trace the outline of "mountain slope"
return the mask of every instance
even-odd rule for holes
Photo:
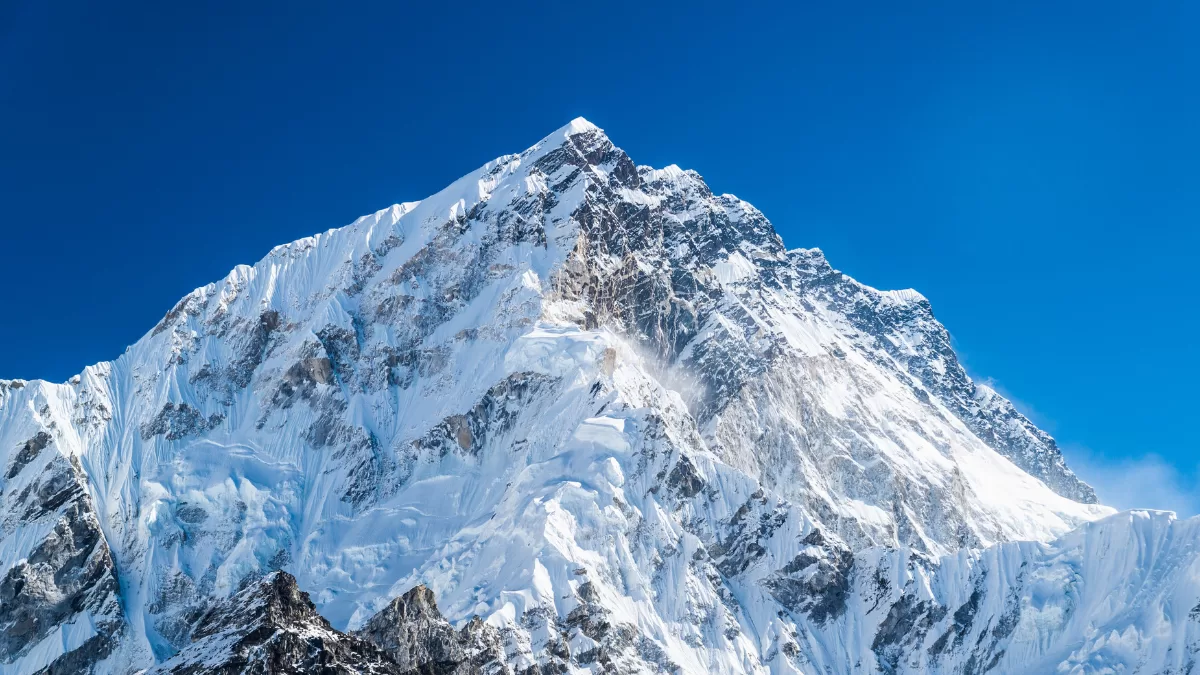
[[[95,672],[119,672],[193,652],[198,620],[256,578],[287,569],[334,629],[382,637],[376,620],[410,589],[424,583],[450,622],[463,627],[477,614],[504,668],[638,672],[849,672],[994,665],[1018,672],[1093,629],[1037,627],[1036,647],[1011,648],[1029,635],[995,633],[1011,595],[1022,608],[1044,596],[982,562],[1000,556],[1004,565],[1041,565],[1077,533],[1071,529],[1113,513],[1068,469],[1053,441],[997,394],[967,377],[925,299],[913,291],[876,291],[833,270],[817,250],[787,250],[762,213],[732,195],[714,195],[695,172],[637,166],[592,124],[577,119],[523,153],[499,158],[424,201],[393,206],[344,227],[289,244],[186,297],[125,354],[62,385],[13,382],[0,384],[0,452],[15,466],[28,440],[48,434],[95,519],[100,565],[119,585],[108,652],[49,637],[15,641],[0,662],[11,672],[33,672],[45,659],[86,652]],[[995,644],[960,626],[927,663],[934,645],[889,638],[912,620],[933,637],[973,592],[974,575],[997,589],[981,599]],[[28,556],[43,523],[9,500],[5,482],[5,569]],[[1154,526],[1185,539],[1155,574],[1190,580],[1192,526],[1153,516]],[[1118,588],[1134,571],[1079,582],[1094,594]],[[1121,515],[1087,526],[1118,542]],[[97,580],[87,592],[106,599],[116,592]],[[1191,645],[1191,631],[1173,624],[1180,645]],[[65,630],[68,616],[55,614],[46,625]],[[1162,658],[1156,637],[1142,651]],[[13,596],[0,610],[32,601]]]
[[[0,382],[0,427],[8,453],[0,479],[0,655],[4,655],[0,672],[80,672],[105,659],[126,663],[120,643],[128,632],[120,602],[118,577],[79,460],[75,428],[55,422],[65,417],[64,401],[56,395],[55,388],[41,383]],[[22,406],[12,404],[20,398]]]

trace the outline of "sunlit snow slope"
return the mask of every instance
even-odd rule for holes
[[[591,124],[579,118],[521,154],[500,157],[424,201],[392,206],[344,227],[276,248],[267,257],[187,296],[119,359],[91,367],[65,385],[0,380],[0,672],[132,672],[155,664],[214,658],[211,608],[237,612],[236,598],[293,597],[290,588],[262,595],[246,585],[278,569],[290,572],[329,624],[305,610],[296,635],[317,634],[331,646],[362,626],[409,589],[424,583],[455,626],[479,615],[499,672],[855,673],[860,672],[1189,672],[1198,637],[1197,524],[1160,513],[1114,514],[1067,468],[1054,441],[993,391],[967,377],[926,300],[914,291],[877,291],[834,271],[818,250],[787,250],[762,213],[732,195],[713,195],[695,171],[638,167]]]

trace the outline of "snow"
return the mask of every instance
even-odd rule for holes
[[[749,278],[757,276],[757,270],[753,263],[740,253],[735,251],[724,260],[716,264],[713,268],[721,284],[731,284]]]
[[[906,304],[913,304],[921,302],[927,302],[926,298],[918,292],[912,289],[903,289],[901,290],[879,291],[881,297],[888,301],[903,305]]]

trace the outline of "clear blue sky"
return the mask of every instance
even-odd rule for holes
[[[188,291],[258,259],[274,245],[338,225],[391,203],[422,198],[494,156],[519,150],[580,114],[601,126],[641,164],[693,167],[718,191],[735,193],[762,208],[791,247],[821,247],[835,266],[880,288],[914,287],[929,297],[973,374],[991,379],[1061,440],[1072,463],[1112,501],[1196,510],[1198,450],[1197,248],[1200,238],[1200,4],[1189,2],[1007,2],[759,4],[576,3],[407,9],[394,2],[367,9],[357,3],[109,3],[9,0],[0,9],[0,376],[64,380],[87,364],[116,357]]]

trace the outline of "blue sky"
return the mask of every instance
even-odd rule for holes
[[[49,3],[18,0],[0,5],[0,146],[0,377],[65,379],[89,363],[115,357],[189,291],[263,255],[271,246],[338,225],[391,203],[422,198],[496,155],[518,151],[579,114],[599,125],[639,163],[694,168],[718,191],[735,193],[762,208],[791,247],[821,247],[835,266],[881,289],[914,287],[930,298],[972,374],[992,380],[1065,445],[1068,460],[1114,504],[1200,511],[1198,453],[1197,254],[1200,234],[1200,4],[1186,2],[820,3],[828,6],[680,3],[491,4],[415,10],[392,3],[203,3]]]

